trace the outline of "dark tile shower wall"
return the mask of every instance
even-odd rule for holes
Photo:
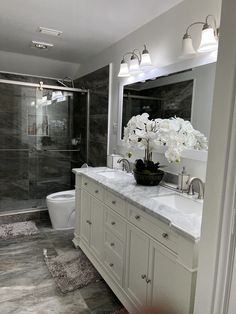
[[[109,66],[106,66],[81,78],[80,78],[75,81],[75,85],[78,87],[89,89],[90,93],[90,101],[89,124],[89,154],[88,159],[89,165],[94,166],[106,166],[107,148],[107,136],[108,114],[108,104],[109,82]],[[82,123],[85,128],[86,126],[86,119],[82,119],[83,115],[81,115]],[[80,149],[84,151],[85,145]]]
[[[4,84],[0,84],[0,212],[17,209],[24,209],[34,207],[45,207],[45,196],[51,193],[68,189],[74,188],[74,177],[71,171],[72,168],[80,166],[83,158],[80,153],[80,144],[72,145],[71,139],[80,137],[87,130],[82,128],[82,123],[78,123],[80,111],[84,110],[86,113],[86,95],[82,95],[78,93],[70,93],[67,97],[67,101],[57,103],[53,102],[50,106],[45,106],[43,114],[47,114],[49,121],[49,136],[42,136],[28,135],[29,115],[38,115],[36,105],[38,96],[35,88],[16,85]],[[0,79],[7,79],[25,81],[36,83],[43,80],[44,84],[55,85],[55,81],[32,77],[0,73]],[[52,96],[52,90],[45,90],[43,95]]]

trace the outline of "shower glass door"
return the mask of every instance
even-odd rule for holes
[[[8,84],[0,84],[0,212],[17,209],[18,208],[26,208],[32,204],[28,204],[29,198],[29,144],[27,130],[27,114],[28,110],[35,102],[36,96],[36,92],[35,88]]]
[[[0,84],[0,204],[0,213],[7,211],[32,208],[44,208],[46,204],[45,199],[48,194],[60,191],[74,188],[74,176],[71,171],[72,168],[80,166],[86,159],[85,153],[86,141],[86,127],[80,117],[83,117],[83,112],[86,113],[86,94],[48,89],[39,90],[34,87],[30,87],[6,84]]]
[[[76,109],[76,94],[71,92],[45,89],[42,91],[37,89],[35,107],[31,107],[28,113],[28,132],[30,144],[29,157],[30,161],[29,170],[29,196],[32,200],[34,198],[39,200],[38,206],[45,206],[45,198],[48,194],[73,188],[73,177],[71,171],[73,167],[73,160],[75,164],[79,159],[81,139],[81,132],[77,129],[75,123]]]

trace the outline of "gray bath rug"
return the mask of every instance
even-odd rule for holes
[[[56,256],[47,256],[47,251],[48,250],[44,249],[44,255],[46,264],[51,274],[62,293],[66,293],[83,287],[91,283],[102,279],[97,271],[82,251],[79,249],[62,253]]]
[[[8,224],[4,224],[0,225],[0,239],[8,239],[15,238],[19,236],[29,236],[38,233],[38,229],[33,221],[26,221],[24,222],[19,222]]]

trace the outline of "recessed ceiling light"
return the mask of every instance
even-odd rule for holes
[[[41,33],[46,35],[58,37],[62,35],[63,32],[58,30],[51,29],[43,27],[39,27],[39,32],[41,32]]]
[[[41,50],[45,49],[48,49],[53,47],[54,45],[50,43],[40,42],[36,41],[32,41],[31,43],[31,47],[34,48],[43,49]]]

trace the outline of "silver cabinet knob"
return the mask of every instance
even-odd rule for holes
[[[86,220],[86,222],[90,225],[93,223],[89,220]]]
[[[137,220],[139,220],[141,218],[140,215],[136,215],[135,218]]]
[[[146,279],[146,283],[150,283],[152,281],[150,279]]]
[[[115,206],[116,202],[115,199],[114,201],[113,199],[112,204],[114,204]]]
[[[88,185],[88,183],[86,182],[84,182],[84,185]]]
[[[168,238],[168,233],[162,233],[162,237],[166,239]]]
[[[112,263],[110,263],[109,266],[112,267],[115,265]]]
[[[111,225],[115,225],[116,223],[117,222],[113,221],[112,220]]]
[[[145,279],[146,277],[145,273],[144,275],[143,273],[141,276],[142,279]]]
[[[115,243],[111,242],[113,243],[110,243],[110,246],[113,247],[115,246]]]
[[[96,195],[98,193],[100,192],[97,190],[95,190]]]

